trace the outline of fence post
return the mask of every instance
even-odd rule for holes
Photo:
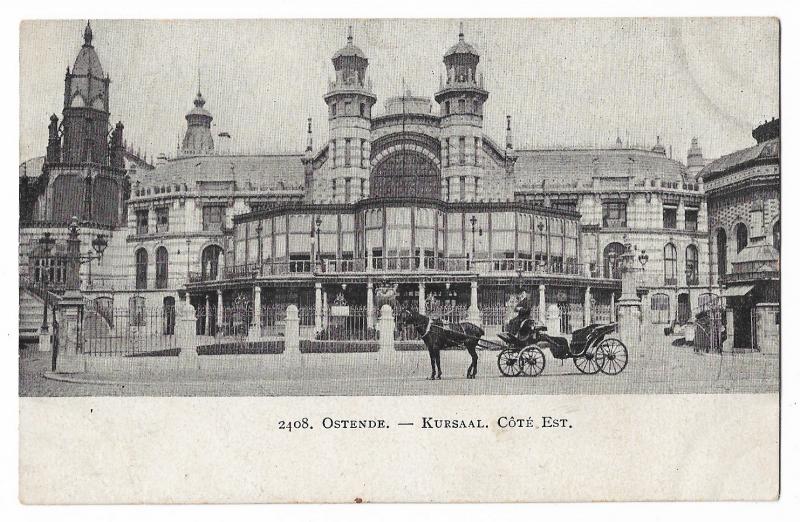
[[[378,327],[379,337],[379,350],[382,352],[386,351],[393,352],[395,348],[394,345],[394,335],[395,323],[391,306],[385,303],[380,310],[380,315]]]
[[[196,332],[196,312],[194,307],[189,303],[188,294],[185,300],[180,300],[177,306],[178,338],[180,345],[179,359],[181,369],[199,369],[199,359],[196,344],[197,339]]]
[[[285,340],[284,353],[286,361],[291,363],[295,363],[299,362],[300,358],[299,315],[297,306],[291,304],[286,309],[285,332],[284,336]]]
[[[548,333],[552,335],[560,333],[560,312],[559,308],[557,304],[554,303],[547,306],[546,313],[546,325]]]

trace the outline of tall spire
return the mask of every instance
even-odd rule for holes
[[[462,20],[459,24],[459,41],[462,42],[464,41],[464,27],[463,22]]]
[[[513,149],[513,145],[511,125],[511,116],[507,114],[506,119],[507,117],[506,139],[506,148],[509,149]]]
[[[313,146],[312,123],[312,118],[309,117],[307,120],[307,141],[306,152],[310,154],[313,150]]]
[[[84,41],[85,41],[84,45],[86,46],[90,46],[92,45],[93,35],[91,27],[90,22],[91,21],[87,20],[87,24],[84,31]]]
[[[353,38],[352,25],[349,25],[348,28],[347,43],[352,46]]]

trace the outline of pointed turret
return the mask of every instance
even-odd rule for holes
[[[205,107],[206,102],[201,92],[198,91],[193,103],[195,107],[186,114],[187,128],[179,155],[185,156],[206,155],[214,154],[214,142],[211,130],[212,114]]]

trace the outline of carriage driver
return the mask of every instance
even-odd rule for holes
[[[519,292],[514,310],[516,315],[509,323],[509,332],[513,335],[517,335],[524,321],[530,318],[531,311],[532,311],[529,297],[524,288]]]

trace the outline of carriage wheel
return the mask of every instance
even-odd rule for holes
[[[618,339],[614,338],[610,338],[602,341],[599,345],[597,351],[597,357],[598,363],[602,372],[608,375],[615,375],[620,373],[626,366],[628,362],[628,352],[626,346]]]
[[[510,349],[503,349],[498,356],[498,367],[502,375],[508,377],[513,377],[519,375],[521,371],[520,362],[520,356],[519,351]]]
[[[577,369],[584,374],[595,374],[600,371],[601,367],[600,362],[601,362],[598,358],[598,348],[589,346],[591,347],[587,347],[583,355],[573,358],[573,361]]]
[[[520,354],[520,363],[521,373],[524,375],[534,377],[542,373],[546,363],[544,354],[538,347],[532,346],[522,350]]]

